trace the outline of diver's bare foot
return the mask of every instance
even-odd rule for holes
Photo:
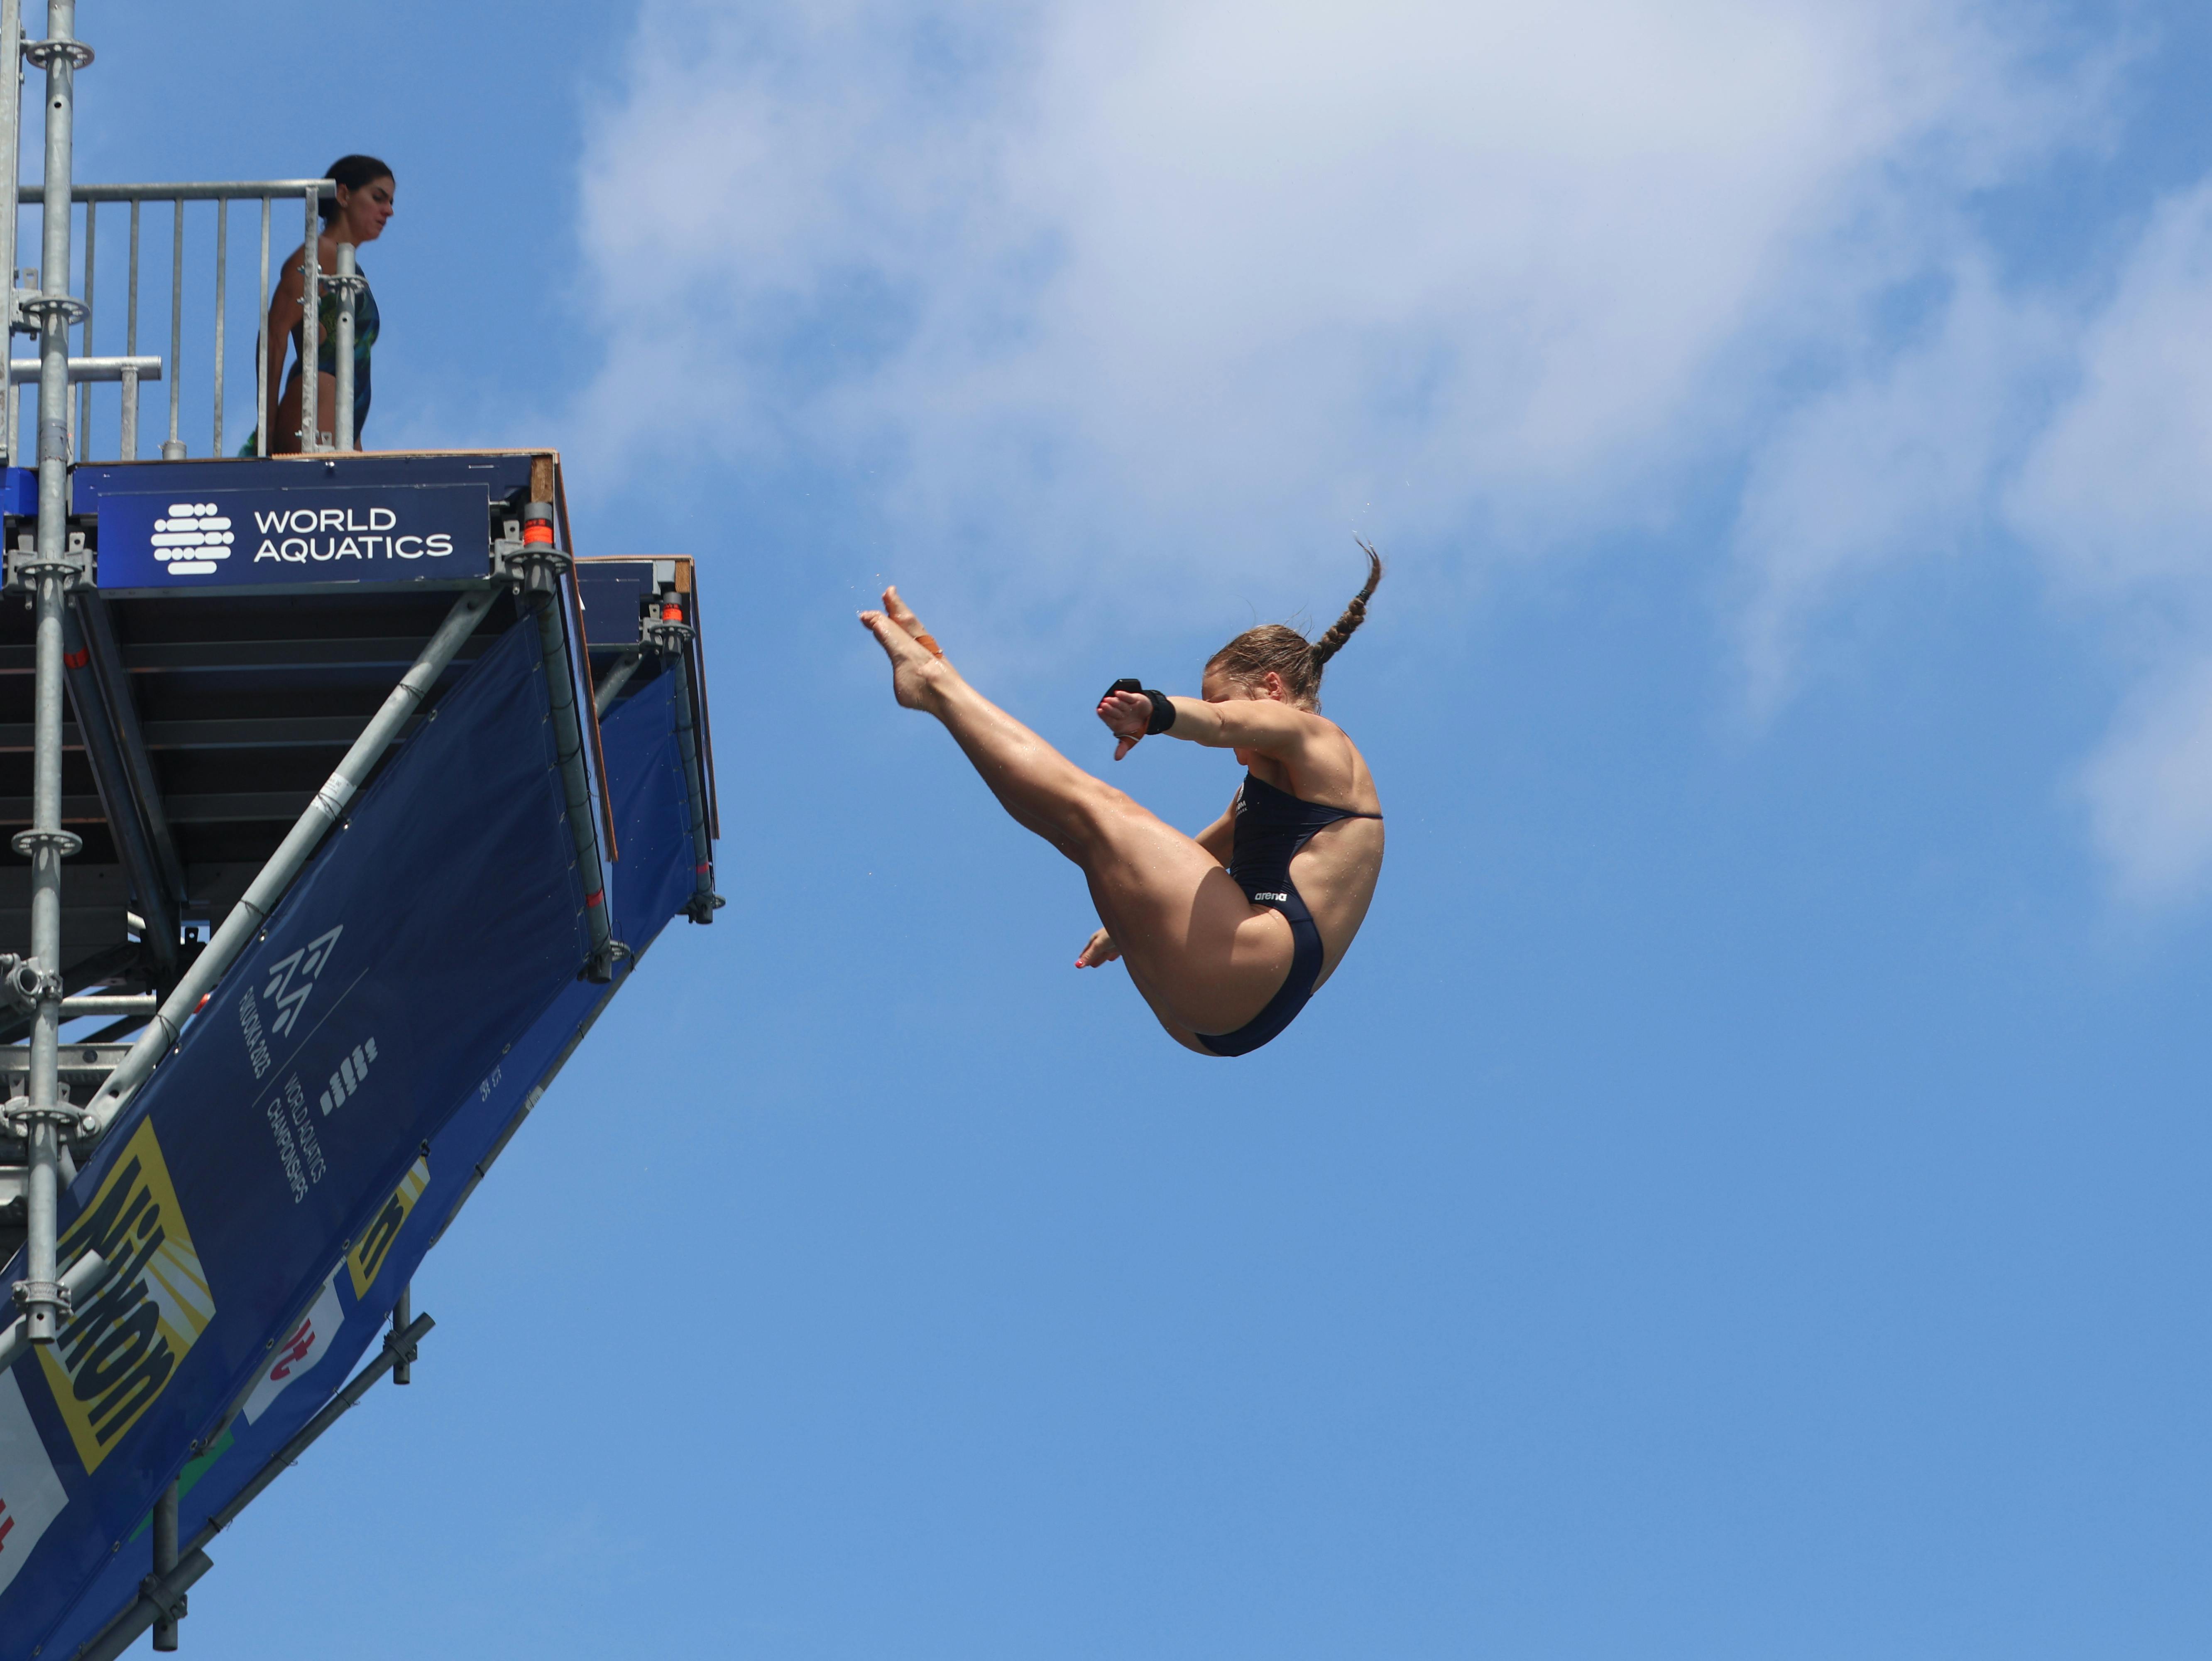
[[[908,630],[883,611],[868,611],[860,613],[860,620],[873,634],[890,660],[893,671],[895,699],[903,708],[928,710],[933,709],[936,684],[946,672],[940,658],[931,654]]]
[[[945,654],[936,639],[926,630],[918,618],[898,594],[894,586],[887,587],[883,595],[884,610],[896,623],[935,657],[943,660]]]

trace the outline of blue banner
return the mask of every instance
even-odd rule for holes
[[[283,588],[300,585],[413,583],[482,577],[489,571],[489,496],[483,484],[320,484],[304,479],[297,488],[103,490],[99,496],[97,584],[103,591],[250,586]]]
[[[398,1288],[389,1268],[408,1247],[431,1177],[434,1140],[467,1103],[514,1104],[504,1059],[566,997],[597,999],[605,989],[576,983],[590,943],[564,812],[535,619],[525,618],[478,660],[364,794],[67,1191],[62,1217],[65,1254],[96,1246],[118,1270],[49,1346],[0,1376],[0,1661],[36,1656],[136,1536],[154,1500],[240,1402],[232,1433],[252,1432],[336,1352],[328,1335]]]
[[[392,1308],[477,1178],[477,1168],[540,1098],[567,1053],[632,971],[625,963],[611,987],[572,982],[510,1045],[430,1141],[429,1151],[397,1183],[380,1220],[391,1221],[333,1262],[310,1303],[283,1335],[230,1425],[179,1478],[180,1537],[188,1540],[244,1487],[334,1395],[385,1334]],[[642,952],[690,892],[691,843],[670,678],[664,674],[613,709],[604,723],[604,743],[623,857],[613,869],[612,892],[635,947]],[[46,1642],[45,1661],[64,1661],[133,1601],[151,1566],[151,1540],[143,1518]],[[434,1335],[424,1355],[434,1379],[438,1342]],[[0,1640],[0,1654],[14,1661],[17,1652]]]

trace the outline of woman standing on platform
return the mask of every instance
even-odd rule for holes
[[[1167,1033],[1200,1055],[1244,1056],[1280,1034],[1335,968],[1363,922],[1380,874],[1384,840],[1379,800],[1363,756],[1341,728],[1318,714],[1322,669],[1360,624],[1383,570],[1379,556],[1362,544],[1370,565],[1365,584],[1334,626],[1315,642],[1281,624],[1246,630],[1205,664],[1200,697],[1172,697],[1124,679],[1108,690],[1096,712],[1115,738],[1117,762],[1152,733],[1231,751],[1248,772],[1227,812],[1194,838],[1168,825],[1127,795],[1078,767],[966,683],[894,589],[885,590],[882,609],[860,614],[891,660],[896,702],[942,721],[1008,813],[1082,868],[1103,923],[1075,961],[1090,968],[1119,958]]]
[[[258,431],[240,453],[298,453],[302,397],[299,356],[304,332],[305,243],[287,256],[269,307],[267,335],[269,388],[283,388],[270,420],[274,432],[265,447]],[[338,244],[349,241],[357,248],[379,238],[395,210],[392,170],[375,157],[352,154],[334,163],[324,176],[337,182],[336,194],[320,203],[323,224],[318,240],[317,269],[325,277],[336,271]],[[379,313],[365,277],[356,301],[353,379],[355,446],[359,447],[371,402],[371,352],[379,333]],[[331,443],[336,431],[337,296],[327,290],[319,296],[317,419],[322,441]],[[288,339],[291,344],[292,370],[288,382],[284,378]]]

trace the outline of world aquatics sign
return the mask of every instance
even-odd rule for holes
[[[270,490],[202,490],[193,494],[102,491],[98,498],[97,581],[102,590],[173,590],[207,587],[289,587],[332,583],[381,585],[481,577],[489,571],[489,492],[482,484],[425,484],[384,487],[339,485]]]

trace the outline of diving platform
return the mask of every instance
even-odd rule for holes
[[[64,1280],[92,1262],[108,1278],[73,1292],[52,1344],[0,1335],[0,1658],[32,1631],[46,1652],[102,1654],[164,1617],[145,1585],[205,1561],[193,1544],[341,1413],[353,1363],[403,1375],[428,1324],[407,1302],[412,1272],[662,926],[714,920],[716,812],[696,565],[685,557],[574,557],[557,455],[524,452],[81,465],[73,470],[62,611],[66,715],[58,730],[60,824],[77,843],[60,877],[57,1259]],[[9,514],[9,587],[0,591],[0,840],[35,825],[40,640],[18,565],[36,532]],[[0,957],[0,1090],[28,1098],[38,997],[9,998],[9,958]],[[0,1254],[25,1246],[31,1149],[0,1134]],[[0,854],[0,945],[29,937],[35,849]],[[118,1530],[168,1507],[183,1534],[153,1533]]]
[[[0,1253],[12,1305],[0,1311],[0,1661],[109,1661],[150,1630],[156,1650],[175,1650],[216,1536],[380,1381],[407,1384],[433,1318],[413,1306],[414,1274],[665,926],[714,921],[715,798],[698,565],[688,556],[580,553],[572,538],[559,455],[545,449],[364,454],[352,434],[352,247],[325,273],[313,253],[324,179],[92,186],[70,179],[75,76],[93,60],[74,34],[74,0],[48,0],[45,38],[26,40],[17,0],[0,0],[0,67],[23,61],[45,77],[44,181],[17,185],[20,76],[0,72],[0,312],[38,356],[11,360],[0,453]],[[305,377],[295,455],[225,454],[226,243],[234,207],[260,209],[256,319],[267,301],[274,211],[301,211],[307,287],[336,301],[337,410],[318,421],[314,374]],[[186,211],[216,212],[210,453],[194,459],[180,410]],[[150,204],[174,228],[167,353],[140,350],[140,213]],[[129,211],[129,261],[119,354],[94,342],[100,208]],[[141,392],[167,394],[167,437],[140,456]],[[275,390],[256,368],[252,452],[270,430]],[[20,205],[37,204],[39,265],[21,268]],[[318,307],[307,307],[301,357],[316,360]]]

